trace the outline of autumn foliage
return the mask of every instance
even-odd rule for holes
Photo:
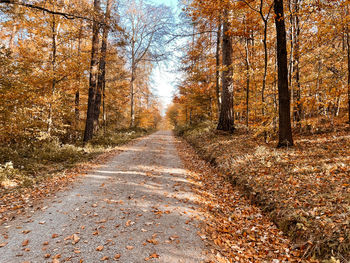
[[[279,113],[278,68],[276,48],[276,32],[274,24],[274,1],[240,1],[236,2],[222,1],[192,1],[183,7],[183,13],[188,22],[188,31],[191,36],[188,40],[182,62],[182,69],[185,76],[173,101],[177,110],[176,125],[185,125],[208,120],[217,121],[219,116],[222,94],[223,76],[227,70],[232,70],[233,107],[235,123],[244,125],[266,141],[275,139],[279,129],[278,121]],[[295,133],[307,131],[314,132],[326,123],[334,123],[337,118],[345,123],[349,121],[349,23],[349,1],[315,2],[291,0],[284,2],[284,21],[286,26],[287,42],[288,78],[291,108],[291,123]],[[232,63],[227,67],[223,60],[223,41],[225,34],[232,38]],[[226,33],[222,31],[225,19],[229,21],[230,26]],[[223,14],[225,9],[229,10],[228,18],[224,18]]]
[[[73,19],[60,14],[54,14],[25,6],[7,4],[1,6],[0,61],[0,72],[1,76],[0,89],[0,113],[0,141],[2,145],[14,144],[38,139],[45,136],[57,136],[62,143],[75,143],[81,141],[82,136],[85,125],[88,95],[91,52],[92,27],[92,20],[97,19],[100,24],[98,38],[102,38],[102,26],[104,21],[108,24],[110,34],[107,43],[105,87],[103,91],[99,117],[99,125],[93,129],[116,129],[127,127],[130,119],[128,108],[130,103],[129,78],[129,71],[125,54],[125,37],[122,26],[116,19],[119,15],[116,3],[112,3],[112,19],[103,21],[105,5],[104,1],[99,14],[94,14],[91,2],[82,0],[65,2],[53,0],[48,2],[36,1],[34,6],[44,8],[49,11],[67,14],[73,14]],[[155,127],[159,119],[159,106],[149,88],[149,76],[151,70],[136,75],[135,100],[136,126],[146,128]],[[152,65],[142,62],[140,67],[152,68]],[[101,48],[101,41],[97,47],[99,52]],[[97,61],[102,53],[98,52]]]
[[[349,183],[349,150],[350,70],[349,1],[301,1],[297,0],[281,1],[201,1],[193,0],[183,5],[183,16],[188,25],[188,36],[181,67],[184,77],[173,99],[173,104],[167,109],[167,118],[177,133],[188,141],[204,159],[217,167],[220,175],[237,187],[247,198],[262,208],[263,213],[268,214],[274,222],[294,243],[299,250],[298,254],[306,260],[324,259],[328,262],[347,262],[349,255],[348,201]],[[207,232],[212,234],[213,241],[226,252],[226,259],[235,257],[236,248],[227,250],[232,238],[229,234],[224,238],[227,226],[220,225],[218,216],[225,222],[226,211],[222,213],[211,213],[212,225]],[[234,115],[227,130],[220,126],[224,102],[226,88],[234,104],[229,106]],[[208,181],[207,187],[219,195],[235,195],[235,190],[221,184],[224,189],[219,189],[205,168],[200,180]],[[292,127],[292,132],[288,131],[289,127],[283,127],[287,135],[281,140],[281,117]],[[284,32],[286,37],[285,51],[277,40]],[[213,201],[228,209],[225,201],[218,198]],[[225,51],[228,37],[230,37],[232,51]],[[281,56],[287,66],[281,74]],[[284,22],[285,32],[279,27],[280,21]],[[281,97],[281,80],[283,80],[284,93]],[[284,17],[277,11],[284,7]],[[285,149],[275,149],[275,145],[287,147]],[[287,108],[282,117],[281,107]],[[232,80],[227,84],[227,73]],[[231,59],[224,58],[229,55]]]

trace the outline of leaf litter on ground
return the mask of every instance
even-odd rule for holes
[[[218,262],[257,262],[255,263],[264,262],[317,262],[301,258],[302,251],[293,247],[290,241],[283,234],[259,208],[251,204],[238,190],[234,188],[225,175],[216,170],[198,156],[188,144],[184,143],[178,143],[177,147],[185,166],[189,171],[189,179],[193,185],[193,191],[198,194],[199,204],[205,216],[205,223],[202,227],[200,237],[211,245],[211,251]]]

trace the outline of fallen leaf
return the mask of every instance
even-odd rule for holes
[[[59,235],[55,233],[53,235],[52,233],[52,238],[57,238]]]
[[[147,241],[147,242],[152,244],[155,245],[159,244],[159,242],[154,238],[150,239],[145,240]]]
[[[169,239],[173,241],[178,238],[180,237],[176,235],[172,235],[174,236],[170,236]]]
[[[72,237],[72,243],[73,245],[79,242],[80,241],[80,237],[76,234],[73,234]]]
[[[102,251],[104,248],[105,247],[101,245],[97,247],[96,250],[97,251]]]
[[[126,249],[131,250],[135,248],[132,246],[126,246]]]
[[[159,258],[159,255],[156,253],[151,254],[149,257],[147,257],[143,260],[147,261],[153,258]]]
[[[122,254],[115,254],[114,257],[115,261],[116,260],[120,259],[121,255]]]
[[[29,239],[25,240],[22,242],[22,246],[27,246],[29,244],[29,240],[27,240]]]
[[[100,259],[101,261],[105,261],[109,259],[109,257],[107,256],[105,256]]]
[[[7,242],[3,242],[5,243],[0,243],[0,248],[1,248],[7,245],[9,243]]]
[[[125,224],[125,226],[129,227],[129,226],[134,224],[136,222],[134,222],[130,220],[128,220]]]

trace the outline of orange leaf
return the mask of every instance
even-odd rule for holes
[[[7,242],[3,242],[5,243],[0,243],[0,248],[1,248],[7,245],[9,243]]]
[[[96,250],[97,251],[102,251],[104,248],[105,247],[101,245],[97,247]]]
[[[22,242],[22,246],[27,246],[29,244],[29,240],[27,240],[29,239],[25,240]]]

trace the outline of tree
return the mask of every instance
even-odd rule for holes
[[[130,65],[130,125],[131,127],[135,126],[135,83],[136,75],[135,75],[140,63],[145,60],[152,62],[160,62],[166,58],[166,51],[165,46],[173,25],[173,17],[170,9],[163,5],[155,5],[146,3],[141,0],[134,0],[129,3],[123,16],[125,27],[125,32],[129,44],[127,47],[128,57]]]
[[[286,34],[284,16],[283,4],[283,0],[275,0],[274,3],[275,20],[277,41],[277,54],[278,76],[278,88],[279,110],[279,138],[278,147],[293,146],[293,142],[291,126],[290,109],[290,94],[288,86],[288,62],[287,57]]]
[[[87,113],[86,122],[83,141],[86,142],[92,139],[94,130],[94,112],[96,100],[97,86],[98,62],[99,33],[100,26],[96,18],[100,16],[100,0],[94,0],[94,16],[95,18],[93,22],[92,43],[91,53],[90,72],[89,84],[88,101],[88,106]]]
[[[232,73],[233,75],[232,66],[232,52],[233,54],[232,45],[232,39],[229,32],[230,27],[229,16],[229,12],[226,8],[224,11],[223,24],[223,31],[222,50],[223,64],[224,70],[222,74],[222,89],[221,106],[218,125],[216,129],[220,130],[232,132],[234,131],[234,123],[233,100],[233,88]]]
[[[216,65],[216,75],[215,73],[216,79],[215,87],[217,103],[218,111],[219,114],[221,106],[221,99],[220,94],[221,96],[220,87],[220,49],[222,34],[221,30],[222,26],[221,19],[219,19],[217,28],[216,41],[216,51],[215,55]]]
[[[98,129],[99,121],[100,109],[102,100],[102,96],[105,96],[105,87],[106,66],[107,46],[110,23],[109,24],[111,10],[112,0],[107,0],[105,15],[103,27],[102,39],[100,57],[99,65],[98,78],[96,93],[94,112],[94,129],[96,130]]]

